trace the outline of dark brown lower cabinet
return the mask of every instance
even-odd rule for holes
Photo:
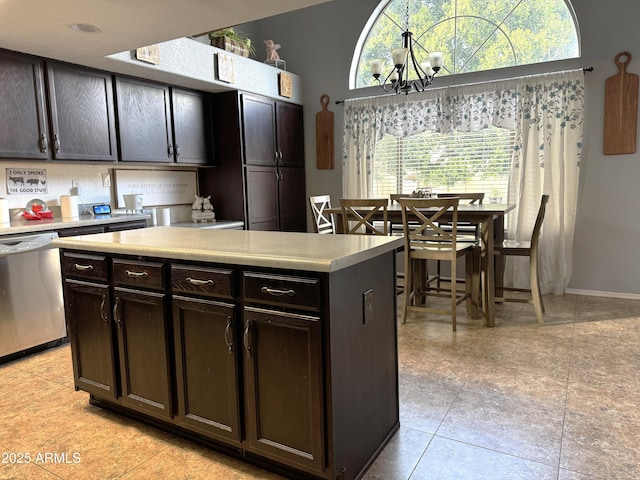
[[[72,352],[76,388],[90,392],[93,404],[123,412],[275,471],[287,478],[322,480],[358,480],[399,427],[395,282],[396,270],[395,251],[391,250],[329,273],[192,261],[170,258],[150,258],[111,252],[107,246],[103,253],[61,248],[66,313]]]
[[[244,307],[244,349],[245,387],[247,399],[247,433],[250,449],[267,457],[316,473],[324,472],[324,417],[320,317],[250,307]]]
[[[116,324],[119,347],[120,373],[122,385],[122,401],[124,405],[151,415],[171,418],[173,414],[171,406],[170,361],[170,344],[165,303],[166,294],[115,287],[114,292],[114,320]]]
[[[82,389],[92,394],[117,399],[116,366],[115,366],[110,294],[108,285],[68,279],[64,283],[66,319],[72,354],[76,389]]]
[[[178,296],[174,295],[172,300],[173,310],[173,327],[175,338],[175,351],[177,398],[177,420],[186,427],[215,438],[239,443],[241,439],[240,420],[240,403],[238,379],[238,344],[235,339],[236,317],[234,305],[216,301]]]

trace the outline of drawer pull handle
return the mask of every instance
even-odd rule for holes
[[[77,264],[78,263],[74,264],[74,268],[79,271],[91,271],[94,269],[93,265],[87,265]]]
[[[295,296],[296,292],[294,290],[290,289],[287,290],[275,289],[265,286],[261,287],[261,292],[266,293],[273,296]]]
[[[195,286],[214,285],[214,281],[211,279],[206,280],[194,279],[189,277],[185,280],[189,283]]]
[[[147,277],[149,276],[148,272],[145,271],[141,272],[136,272],[128,270],[126,270],[125,273],[130,277],[138,278],[143,277]]]

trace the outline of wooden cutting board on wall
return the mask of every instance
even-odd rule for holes
[[[329,99],[328,94],[323,94],[320,99],[322,110],[316,114],[316,137],[317,169],[334,169],[334,113],[327,110]]]
[[[626,69],[632,58],[630,52],[624,51],[616,55],[615,62],[618,67],[618,74],[610,77],[605,82],[605,101],[604,124],[603,154],[628,154],[635,153],[636,149],[637,116],[639,75],[627,73]],[[621,57],[625,57],[625,61],[621,61]]]

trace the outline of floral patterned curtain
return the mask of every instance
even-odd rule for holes
[[[542,193],[550,194],[541,242],[542,293],[563,293],[571,275],[571,255],[577,198],[579,162],[582,146],[582,123],[584,88],[584,72],[577,70],[465,86],[431,89],[418,94],[371,97],[345,101],[343,149],[343,196],[367,198],[372,184],[371,169],[376,143],[386,135],[408,136],[423,132],[475,131],[492,126],[516,130],[516,140],[510,177],[508,201],[518,206],[509,218],[509,238],[527,238],[531,233]],[[528,285],[528,265],[508,259],[506,285],[524,286]]]

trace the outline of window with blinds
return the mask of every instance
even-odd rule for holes
[[[494,127],[475,132],[463,132],[441,133],[424,132],[410,137],[395,137],[387,134],[382,140],[377,142],[372,169],[373,187],[370,198],[386,198],[392,193],[410,193],[419,188],[430,187],[434,193],[443,192],[485,192],[485,201],[490,201],[494,198],[501,198],[506,202],[509,169],[514,147],[515,132]]]

